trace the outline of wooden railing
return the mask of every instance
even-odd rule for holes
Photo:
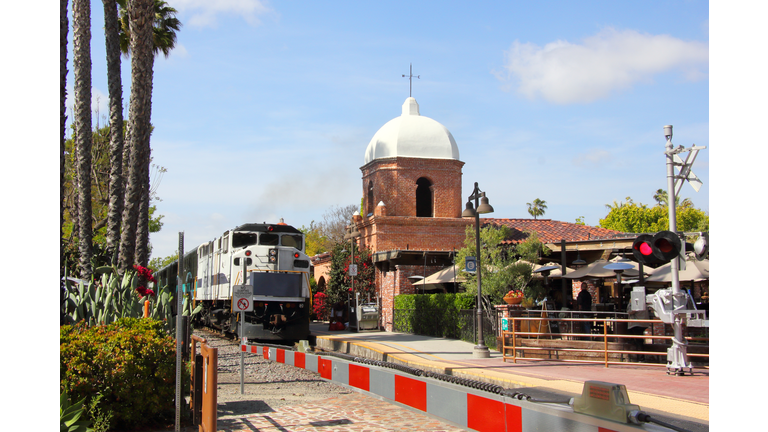
[[[503,343],[502,348],[503,362],[512,359],[515,364],[519,358],[528,361],[564,361],[588,363],[603,363],[607,368],[610,364],[619,365],[627,365],[627,361],[610,361],[609,354],[615,354],[641,356],[666,356],[667,352],[614,349],[609,349],[609,341],[616,342],[631,339],[671,340],[674,336],[639,334],[641,335],[621,334],[608,331],[609,327],[616,328],[615,323],[647,323],[649,328],[654,324],[664,323],[659,320],[647,320],[604,318],[558,318],[536,317],[509,317],[508,322],[508,330],[502,332]],[[558,354],[555,359],[525,357],[525,351],[546,351],[560,353],[603,353],[602,360],[584,359],[560,359]],[[521,346],[518,342],[524,339],[541,338],[558,337],[564,340],[571,340],[575,343],[565,343],[560,346]],[[574,332],[575,323],[594,323],[597,328],[602,327],[602,334]],[[697,346],[708,347],[709,337],[685,337],[686,341],[697,342]],[[553,322],[564,323],[567,332],[552,332],[548,325]],[[709,354],[687,352],[687,356],[695,358],[709,358]],[[636,363],[658,366],[666,366],[665,362],[657,363],[650,363],[634,361],[630,363]],[[583,341],[602,342],[602,348],[595,348],[595,344],[582,344]],[[530,331],[534,324],[539,331]],[[527,328],[529,331],[517,331],[518,328]],[[701,346],[698,342],[708,342]],[[511,345],[507,344],[511,339]],[[517,355],[522,352],[522,356]]]

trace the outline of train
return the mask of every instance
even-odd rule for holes
[[[191,297],[193,309],[202,304],[202,311],[193,317],[193,323],[217,329],[224,333],[257,341],[278,341],[289,342],[309,339],[312,295],[310,285],[310,259],[305,253],[304,233],[282,221],[276,224],[258,223],[247,223],[226,231],[221,236],[200,245],[183,255],[182,293]],[[232,304],[234,288],[247,285],[252,292],[253,311],[240,313]],[[157,271],[154,276],[160,288],[168,285],[178,290],[178,260]]]

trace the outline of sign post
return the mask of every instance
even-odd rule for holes
[[[176,289],[176,310],[177,314],[176,319],[176,366],[175,411],[175,431],[180,432],[181,410],[181,383],[182,351],[181,347],[182,343],[182,318],[183,314],[182,305],[182,297],[183,293],[182,284],[184,272],[183,266],[184,246],[184,233],[179,231],[178,266],[178,271]]]
[[[247,261],[245,257],[242,258],[243,285],[237,285],[233,286],[232,307],[233,311],[239,312],[239,336],[242,344],[245,344],[244,331],[244,312],[253,312],[253,290],[247,283]],[[244,357],[245,353],[241,350],[240,355],[240,392],[244,395]]]

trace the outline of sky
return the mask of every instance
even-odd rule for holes
[[[477,5],[467,2],[320,2],[172,0],[182,24],[177,47],[168,58],[158,57],[154,64],[152,162],[168,171],[157,181],[157,213],[164,215],[162,231],[151,235],[153,257],[171,256],[178,247],[178,232],[185,232],[185,250],[221,235],[226,230],[247,222],[284,222],[299,227],[317,223],[331,207],[360,203],[365,148],[378,129],[399,114],[409,91],[409,66],[413,67],[412,92],[422,114],[444,124],[456,139],[463,165],[463,197],[470,196],[474,181],[488,196],[496,218],[530,218],[526,204],[539,197],[548,206],[543,218],[596,225],[607,213],[606,205],[627,200],[654,205],[653,192],[666,186],[664,125],[674,125],[674,145],[709,147],[709,10],[707,2],[490,2]],[[108,97],[102,9],[95,1],[92,14],[92,42],[94,122],[107,123]],[[698,194],[687,184],[680,195],[709,212],[710,148],[700,152],[692,169],[704,184]],[[122,63],[125,116],[130,93],[130,59]],[[72,66],[67,81],[72,95]]]
[[[698,194],[685,184],[681,193],[711,215],[712,351],[727,354],[731,346],[754,344],[752,333],[734,332],[724,323],[741,322],[740,328],[759,328],[759,314],[743,314],[742,305],[764,297],[765,285],[759,273],[761,229],[764,223],[765,126],[768,115],[765,49],[768,3],[755,1],[702,1],[476,2],[284,2],[171,0],[183,25],[176,49],[168,59],[156,59],[152,117],[154,162],[168,170],[158,185],[158,212],[163,215],[164,229],[151,237],[156,257],[171,255],[183,230],[187,250],[242,223],[284,220],[294,226],[309,226],[333,206],[359,204],[362,193],[361,167],[368,142],[382,125],[398,115],[408,92],[408,66],[413,63],[413,92],[422,114],[445,124],[457,141],[463,166],[464,198],[477,181],[495,209],[492,217],[528,218],[526,203],[538,197],[548,202],[545,217],[570,222],[581,216],[592,226],[608,213],[605,205],[630,198],[651,205],[654,191],[665,186],[663,125],[674,125],[674,145],[704,146],[692,169],[704,183]],[[4,62],[0,71],[2,148],[3,246],[0,250],[12,286],[22,290],[11,320],[33,324],[33,332],[13,332],[9,344],[38,351],[40,334],[51,354],[20,366],[30,371],[13,375],[23,399],[39,398],[39,387],[24,385],[31,373],[47,384],[52,405],[57,370],[44,362],[57,358],[56,303],[45,280],[58,279],[58,187],[59,112],[58,9],[49,4],[30,10],[27,2],[7,2],[0,17],[0,41]],[[714,355],[710,365],[717,370],[711,394],[713,430],[739,422],[754,424],[748,414],[761,411],[760,398],[731,398],[735,385],[756,382],[752,368],[732,368],[732,355]],[[106,115],[107,91],[100,2],[93,0],[93,88],[101,115]],[[123,60],[124,104],[130,92],[129,60]],[[69,95],[73,77],[69,64]]]

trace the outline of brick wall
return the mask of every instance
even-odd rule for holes
[[[432,183],[433,204],[432,208],[434,217],[460,218],[463,205],[461,193],[462,189],[461,181],[462,177],[461,169],[465,162],[451,159],[435,159],[395,157],[373,160],[361,168],[363,176],[362,186],[365,209],[374,208],[381,200],[387,207],[387,214],[391,216],[416,216],[416,183],[419,178],[424,177]],[[371,181],[373,185],[373,195],[372,206],[368,205],[368,192]]]

